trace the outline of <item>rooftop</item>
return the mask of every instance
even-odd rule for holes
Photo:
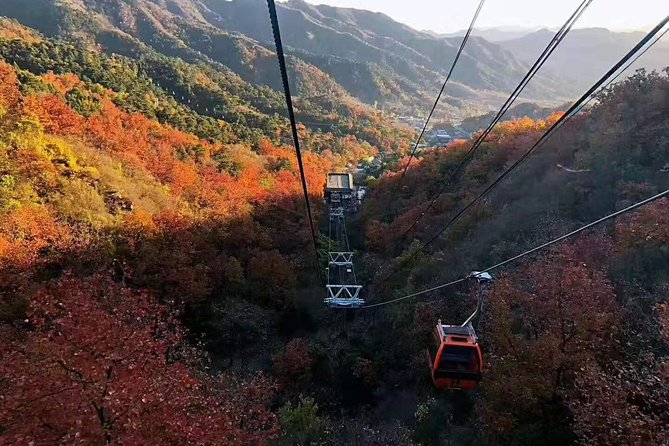
[[[331,189],[353,189],[353,184],[352,175],[348,173],[328,173],[327,177],[327,181],[326,188]]]

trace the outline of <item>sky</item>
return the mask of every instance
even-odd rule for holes
[[[429,30],[441,33],[455,32],[467,28],[480,0],[306,0],[308,3],[347,7],[351,7],[385,13],[395,20],[420,30]],[[559,28],[583,0],[487,0],[477,22],[477,27],[516,27],[531,28],[542,27]],[[593,27],[604,27],[614,30],[649,30],[669,13],[669,0],[594,0],[574,28]]]

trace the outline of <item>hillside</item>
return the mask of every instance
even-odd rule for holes
[[[573,29],[567,36],[558,49],[545,65],[545,70],[555,76],[563,76],[573,80],[577,89],[586,89],[597,79],[611,67],[644,36],[644,32],[615,32],[600,28]],[[518,38],[499,42],[500,46],[514,54],[521,61],[530,62],[534,60],[553,36],[554,32],[543,29]],[[653,50],[638,61],[632,68],[661,69],[665,67],[669,58],[669,43],[660,40]]]
[[[306,323],[292,318],[297,309],[296,289],[310,287],[315,273],[312,267],[295,152],[281,144],[286,125],[278,118],[268,130],[240,118],[258,112],[248,108],[234,124],[204,118],[150,83],[146,73],[156,70],[176,85],[192,78],[220,95],[221,106],[235,86],[217,87],[215,72],[208,77],[191,65],[159,55],[140,64],[121,57],[106,57],[50,40],[7,20],[0,21],[0,53],[14,64],[0,61],[0,215],[5,223],[0,230],[0,389],[0,442],[4,444],[72,442],[142,444],[264,444],[279,437],[279,416],[269,408],[276,402],[290,415],[290,403],[276,399],[292,375],[289,368],[280,380],[260,373],[284,347],[283,337],[302,329]],[[311,149],[303,154],[307,180],[315,203],[322,194],[321,182],[326,172],[377,154],[379,150],[349,134],[342,136],[300,129],[301,139]],[[364,130],[373,138],[387,138],[386,146],[403,143],[371,126]],[[242,350],[257,360],[239,367],[238,358]]]
[[[669,416],[667,366],[669,356],[667,298],[669,283],[669,201],[665,198],[653,205],[501,269],[485,300],[485,314],[478,327],[489,362],[481,393],[464,403],[454,396],[425,402],[424,423],[416,432],[423,444],[576,444],[632,444],[639,438],[652,445],[663,445],[669,431],[660,418]],[[451,171],[469,149],[471,141],[454,142],[448,149],[429,153],[412,165],[399,188],[400,173],[383,176],[367,199],[360,218],[367,269],[372,275],[377,303],[433,287],[502,261],[669,187],[667,170],[669,122],[669,75],[638,72],[602,96],[596,107],[568,123],[519,169],[418,256],[409,256],[538,139],[556,117],[535,121],[527,118],[500,124],[480,150],[415,228],[410,228]],[[475,286],[455,285],[385,309],[389,324],[379,324],[376,350],[395,353],[396,374],[407,365],[402,356],[415,351],[415,375],[424,374],[424,364],[418,359],[437,314],[444,323],[455,323],[469,315],[474,305]],[[394,334],[391,340],[381,334],[391,327]]]
[[[14,22],[1,19],[0,29],[12,29],[13,35],[0,36],[0,58],[39,75],[52,71],[59,74],[74,73],[86,81],[100,84],[119,93],[114,102],[128,112],[139,112],[180,129],[213,141],[224,142],[246,142],[258,144],[263,137],[278,138],[288,137],[286,120],[279,116],[286,114],[282,95],[270,88],[252,86],[226,68],[202,63],[189,63],[179,58],[165,56],[145,47],[136,58],[115,55],[109,56],[76,45],[53,39],[46,39]],[[391,158],[393,152],[399,153],[406,144],[409,134],[378,113],[341,92],[334,95],[302,96],[295,101],[297,118],[313,130],[316,139],[353,137],[384,150]],[[325,149],[315,140],[308,147],[315,151]],[[16,39],[20,32],[37,36],[31,39]],[[334,146],[327,149],[337,151]]]
[[[265,385],[262,376],[245,383],[221,376],[229,384],[219,388],[217,377],[202,375],[199,354],[186,348],[182,325],[183,311],[205,297],[217,284],[231,290],[248,261],[255,264],[264,258],[281,258],[276,246],[253,242],[254,237],[265,238],[259,210],[252,214],[253,203],[265,202],[269,213],[290,220],[298,203],[290,198],[299,182],[287,169],[295,162],[290,151],[264,143],[262,155],[245,146],[211,143],[155,122],[140,114],[123,112],[113,102],[120,94],[70,74],[37,76],[0,62],[0,212],[5,223],[0,231],[1,322],[0,370],[3,377],[14,376],[11,384],[3,379],[0,409],[0,435],[3,444],[19,444],[25,441],[52,443],[122,437],[131,444],[151,444],[158,435],[173,444],[213,444],[230,434],[243,443],[255,441],[257,435],[273,436],[277,421],[267,408],[269,394],[257,395],[242,386]],[[241,254],[218,255],[210,249],[222,240],[212,234],[208,242],[196,235],[213,226],[221,233],[249,231],[246,240],[255,247],[240,264]],[[312,182],[328,164],[306,156]],[[208,425],[204,432],[192,432],[172,423],[178,418],[185,425]],[[176,241],[180,250],[166,249]],[[255,415],[241,414],[244,406]],[[243,420],[244,429],[231,420]],[[49,426],[39,420],[50,419]]]
[[[266,6],[262,0],[237,0],[230,2],[203,0],[158,1],[140,0],[134,2],[90,0],[56,2],[39,0],[28,5],[18,0],[6,0],[0,7],[0,14],[11,17],[52,37],[60,36],[79,41],[86,45],[100,45],[104,51],[134,57],[150,48],[164,55],[215,66],[221,63],[249,83],[279,88]],[[360,10],[313,6],[300,1],[279,4],[280,20],[283,24],[284,39],[292,56],[292,74],[296,92],[303,96],[331,95],[341,88],[363,102],[406,114],[407,110],[421,109],[431,102],[435,90],[442,80],[460,42],[460,38],[438,38],[413,30],[384,16]],[[481,39],[472,39],[454,75],[454,83],[447,93],[442,112],[460,115],[475,110],[485,110],[499,101],[500,92],[510,91],[524,74],[526,66],[500,47]],[[536,100],[553,101],[566,98],[574,94],[568,85],[540,75],[527,90],[527,96]]]
[[[523,118],[529,118],[535,120],[547,119],[553,113],[568,109],[570,104],[564,104],[559,107],[542,107],[532,103],[520,103],[511,107],[502,117],[502,122],[517,120]],[[459,127],[467,132],[472,133],[487,128],[498,112],[491,112],[486,114],[478,116],[474,116],[466,118],[460,123]]]
[[[122,55],[135,60],[158,55],[170,58],[178,58],[182,62],[204,66],[234,79],[237,84],[244,85],[248,89],[257,89],[261,95],[272,95],[280,99],[276,60],[273,52],[247,38],[226,33],[196,21],[192,18],[174,14],[154,3],[144,0],[132,3],[120,1],[104,2],[62,2],[40,1],[27,5],[11,0],[0,5],[0,14],[15,18],[22,24],[34,28],[52,38],[60,38],[96,53],[101,49],[108,55]],[[338,107],[346,107],[349,103],[359,108],[364,108],[323,72],[298,60],[293,60],[291,66],[293,74],[293,88],[301,91],[304,101],[327,107],[327,114],[336,111]],[[264,85],[268,85],[276,90],[269,93]]]
[[[338,64],[344,63],[365,64],[373,71],[396,74],[402,88],[408,95],[424,93],[426,87],[430,93],[446,73],[460,43],[461,38],[436,38],[429,34],[417,31],[394,21],[383,14],[348,8],[338,8],[325,5],[315,6],[299,0],[294,0],[281,5],[278,18],[285,24],[284,39],[289,46],[300,51],[326,58],[334,57]],[[484,94],[477,101],[486,100],[486,91],[495,92],[511,90],[522,76],[526,67],[496,45],[481,39],[472,39],[452,79],[467,89],[454,88],[450,95],[455,98],[477,100],[477,95]],[[271,32],[263,19],[265,4],[261,0],[247,1],[218,2],[214,0],[204,1],[220,18],[217,24],[225,29],[232,29],[260,41],[271,42]],[[538,99],[551,100],[561,97],[560,85],[549,79],[540,77],[529,89],[527,95]],[[333,71],[329,71],[326,63],[317,66],[330,74],[350,91],[361,92],[369,89],[369,84],[353,85]]]

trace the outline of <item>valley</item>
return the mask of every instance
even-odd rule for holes
[[[510,35],[489,29],[469,41],[422,140],[415,142],[462,37],[418,31],[383,14],[291,0],[276,4],[285,48],[303,168],[299,167],[265,0],[5,0],[0,3],[0,261],[0,445],[400,445],[663,445],[669,436],[669,198],[661,198],[492,271],[490,284],[462,279],[669,189],[669,73],[664,40],[565,122],[531,154],[527,154],[592,82],[645,35],[578,28],[474,151],[476,141],[548,40],[545,29]],[[467,320],[481,298],[484,305],[472,325],[481,354],[478,380],[470,391],[435,387],[434,329]],[[342,213],[346,225],[332,233],[332,203],[325,188],[329,172],[354,180],[356,202]],[[365,308],[332,308],[324,303],[329,277],[361,284]],[[352,258],[338,276],[328,257],[340,250]],[[306,202],[313,213],[313,240]]]

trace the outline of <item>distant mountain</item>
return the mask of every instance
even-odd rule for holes
[[[547,73],[554,76],[563,76],[574,80],[577,87],[581,90],[585,89],[593,83],[610,68],[646,34],[642,32],[614,32],[601,28],[573,29],[563,41],[544,67]],[[500,46],[513,53],[518,59],[528,62],[536,58],[553,36],[555,32],[543,29],[519,38],[501,42]],[[660,41],[637,62],[631,69],[642,67],[650,69],[661,69],[669,65],[669,41]]]
[[[541,27],[513,27],[499,27],[477,28],[473,31],[473,35],[481,37],[491,42],[501,42],[507,40],[520,38],[537,31],[541,29]],[[451,33],[439,34],[434,34],[435,36],[444,37],[460,37],[466,35],[466,29]]]
[[[429,102],[450,65],[460,43],[460,38],[442,38],[418,31],[395,21],[384,14],[349,8],[340,8],[324,5],[315,6],[300,0],[292,0],[279,5],[279,14],[284,40],[298,55],[334,77],[342,85],[359,98],[374,92],[377,101],[386,101],[388,93],[399,96],[423,97]],[[490,96],[490,92],[505,92],[511,90],[527,70],[526,64],[519,63],[514,56],[484,39],[475,37],[468,44],[453,77],[454,84],[448,92],[454,105],[459,106],[463,99],[495,103],[499,100]],[[217,24],[223,29],[236,31],[261,42],[271,41],[271,32],[267,25],[265,1],[259,0],[235,0],[222,2],[217,0],[202,0],[210,9],[218,14],[220,20]],[[528,88],[527,96],[541,100],[570,97],[564,91],[570,87],[543,76]]]
[[[3,0],[0,4],[0,14],[11,17],[50,36],[73,40],[87,46],[135,58],[148,48],[168,56],[181,58],[190,63],[201,63],[230,70],[251,84],[280,88],[266,4],[263,0],[38,0]],[[349,94],[363,102],[406,114],[421,112],[430,104],[460,44],[460,38],[437,37],[396,22],[383,14],[355,9],[311,5],[301,0],[277,4],[283,38],[290,56],[291,78],[297,94],[315,97],[341,96]],[[469,42],[454,74],[453,83],[448,89],[439,113],[466,115],[491,109],[499,103],[500,97],[510,91],[527,70],[527,65],[502,47],[475,36]],[[556,101],[575,96],[570,84],[547,76],[539,76],[526,90],[526,97],[538,101]]]

